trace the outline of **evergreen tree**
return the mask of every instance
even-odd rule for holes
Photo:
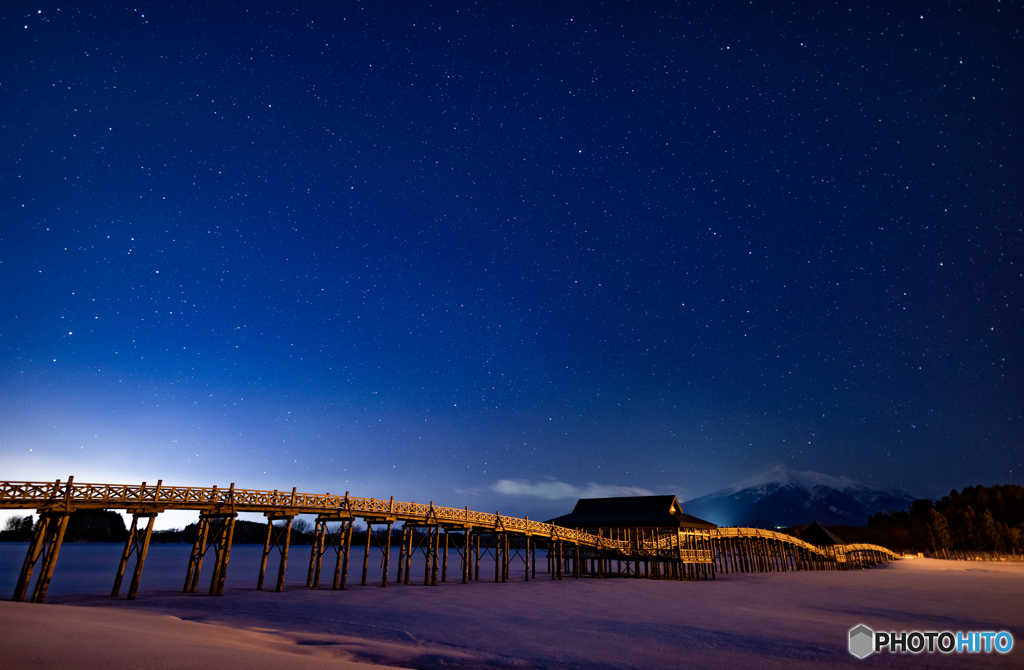
[[[933,552],[937,554],[942,550],[947,549],[951,547],[951,539],[949,526],[945,516],[934,509],[929,509],[927,526],[928,540]]]
[[[1006,551],[1018,554],[1022,552],[1022,539],[1020,530],[1004,524],[1004,539],[1006,546]]]
[[[990,510],[986,509],[983,513],[979,529],[982,550],[992,551],[1005,552],[1005,545],[1002,533],[998,523],[995,520]]]
[[[955,507],[949,510],[947,518],[949,519],[952,547],[955,549],[964,550],[970,550],[974,548],[975,544],[975,512],[969,505],[966,509]]]

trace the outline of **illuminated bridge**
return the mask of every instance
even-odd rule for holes
[[[869,567],[898,557],[885,547],[866,544],[816,546],[786,534],[754,528],[718,528],[711,525],[570,527],[475,511],[416,503],[339,495],[260,490],[216,487],[179,487],[141,484],[125,485],[74,483],[73,477],[66,482],[0,482],[0,509],[35,509],[39,516],[12,600],[24,601],[37,574],[30,601],[44,602],[71,514],[80,509],[118,509],[134,515],[114,581],[112,596],[117,596],[130,559],[135,557],[128,598],[136,598],[156,516],[170,509],[199,511],[199,522],[185,575],[184,592],[196,592],[204,558],[213,549],[210,595],[223,595],[236,520],[239,513],[263,513],[268,525],[256,587],[262,590],[269,556],[275,551],[279,557],[276,590],[283,590],[293,519],[300,514],[316,515],[306,587],[318,587],[326,554],[335,556],[333,589],[346,589],[355,520],[360,518],[367,525],[360,583],[365,585],[371,544],[382,549],[382,586],[388,586],[393,524],[402,523],[393,583],[409,583],[413,555],[424,556],[424,584],[447,581],[450,550],[459,556],[462,583],[479,580],[481,555],[494,558],[494,581],[508,581],[514,565],[522,564],[526,580],[537,577],[537,547],[546,550],[546,571],[551,578],[616,577],[667,579],[715,578],[716,572],[759,572],[801,570],[838,570]],[[372,533],[374,525],[387,532]]]

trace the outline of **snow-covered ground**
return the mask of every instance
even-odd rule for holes
[[[682,582],[623,579],[552,581],[539,573],[537,581],[523,582],[520,563],[509,583],[459,583],[457,556],[453,553],[449,584],[379,587],[380,554],[370,556],[375,586],[358,587],[361,553],[354,552],[348,591],[304,589],[309,548],[296,546],[289,561],[288,584],[284,593],[254,591],[261,547],[234,547],[225,597],[180,594],[189,548],[185,546],[153,546],[137,601],[108,598],[120,546],[69,544],[63,548],[46,605],[0,602],[0,668],[45,667],[112,668],[282,668],[357,667],[357,663],[424,668],[784,668],[835,665],[885,667],[1024,667],[1024,565],[906,559],[869,570],[725,575],[713,581]],[[861,622],[876,630],[1009,630],[1017,641],[1011,654],[874,654],[861,662],[847,653],[847,631]],[[0,596],[9,597],[26,547],[23,543],[0,545]],[[493,568],[484,563],[481,577],[493,579]],[[329,584],[333,565],[330,560],[321,581]],[[412,573],[422,581],[422,557]],[[199,590],[208,589],[208,566]],[[277,574],[273,560],[267,578]]]

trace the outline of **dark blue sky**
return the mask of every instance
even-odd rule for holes
[[[153,481],[344,492],[538,515],[572,506],[571,496],[636,489],[694,497],[781,463],[935,497],[969,484],[1024,483],[1022,412],[1022,9],[1019,3],[578,3],[363,3],[331,8],[275,3],[8,3],[0,13],[0,460],[5,478]]]

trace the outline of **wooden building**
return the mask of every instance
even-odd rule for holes
[[[576,549],[577,556],[555,556],[548,559],[566,563],[565,568],[575,574],[588,571],[593,577],[625,576],[661,579],[680,579],[715,576],[711,536],[717,525],[684,513],[675,495],[649,496],[579,499],[572,513],[549,520],[550,524],[598,535],[620,543],[621,550],[615,553]]]

